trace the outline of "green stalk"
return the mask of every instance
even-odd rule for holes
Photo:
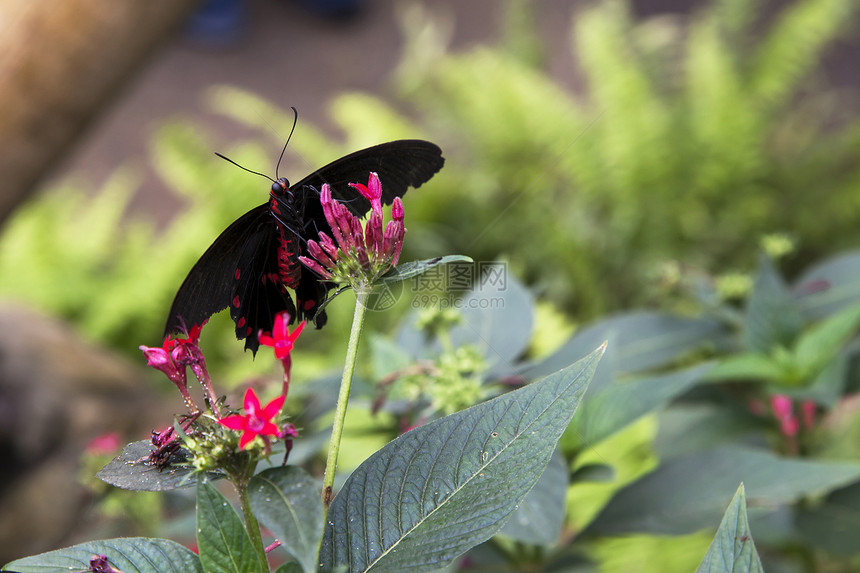
[[[328,452],[322,492],[324,518],[326,517],[332,498],[335,473],[351,385],[356,361],[360,335],[363,325],[367,302],[370,290],[356,290],[356,304],[345,361]]]
[[[244,517],[246,529],[257,552],[264,571],[269,571],[268,562],[263,544],[259,525],[251,509],[247,493],[247,484],[240,485],[234,482],[234,486],[239,496],[240,504]]]

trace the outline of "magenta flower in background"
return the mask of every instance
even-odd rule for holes
[[[789,438],[796,436],[799,430],[799,421],[794,414],[794,405],[792,399],[785,395],[778,394],[771,397],[771,406],[774,416],[780,425],[780,430],[783,435]]]
[[[90,455],[106,455],[113,454],[119,450],[122,445],[119,434],[115,432],[102,434],[94,438],[87,444],[86,453]]]
[[[286,397],[282,395],[269,402],[266,406],[262,408],[256,393],[250,387],[245,394],[243,402],[244,409],[246,413],[242,415],[237,414],[224,417],[218,420],[220,424],[232,430],[243,432],[239,444],[241,450],[258,436],[262,437],[268,449],[269,443],[268,436],[277,437],[283,432],[280,428],[272,422],[281,409]]]

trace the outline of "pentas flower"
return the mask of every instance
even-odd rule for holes
[[[330,227],[333,239],[323,232],[319,232],[319,241],[308,240],[308,257],[300,255],[299,260],[325,280],[359,288],[371,285],[398,262],[406,229],[404,223],[404,210],[400,198],[395,198],[392,205],[392,219],[383,230],[382,197],[381,183],[376,173],[371,172],[367,185],[356,183],[349,184],[371,202],[371,212],[366,225],[362,228],[361,220],[349,211],[347,207],[332,198],[331,190],[327,183],[323,185],[320,199],[324,214]]]
[[[198,344],[203,325],[208,321],[204,321],[202,324],[193,326],[187,334],[187,338],[174,338],[168,337],[164,345],[169,347],[173,358],[176,364],[183,365],[192,365],[198,363],[205,362],[202,353],[199,348]]]
[[[199,411],[188,391],[187,385],[186,370],[185,366],[179,367],[176,363],[171,353],[174,343],[169,336],[164,342],[162,347],[149,347],[142,345],[139,348],[143,353],[147,361],[147,365],[156,369],[164,373],[168,378],[172,382],[176,385],[182,395],[186,405],[190,412],[194,412]]]
[[[141,345],[140,348],[147,360],[148,365],[163,372],[179,389],[191,414],[199,412],[199,408],[194,403],[187,389],[186,367],[190,366],[204,390],[207,401],[215,414],[219,417],[217,399],[209,377],[204,358],[198,344],[204,322],[198,325],[194,325],[186,334],[186,338],[168,336],[161,347],[148,347]]]
[[[792,399],[785,395],[778,395],[771,396],[771,408],[774,416],[780,425],[780,430],[783,435],[788,438],[792,438],[797,435],[799,428],[799,422],[794,413],[794,407]]]
[[[232,430],[243,432],[239,444],[240,449],[244,448],[259,436],[263,439],[267,453],[270,447],[269,437],[279,437],[283,430],[272,422],[281,409],[285,400],[285,396],[281,395],[268,403],[265,407],[261,407],[259,400],[253,389],[249,388],[245,394],[243,404],[246,413],[242,415],[237,414],[224,417],[218,420],[220,424]]]
[[[381,213],[381,205],[382,189],[380,180],[375,172],[370,172],[368,183],[366,186],[360,183],[350,183],[349,185],[357,190],[366,198],[370,201],[372,210],[377,211]]]
[[[383,221],[381,196],[382,198],[382,188],[378,175],[374,172],[370,172],[367,186],[357,183],[348,184],[371,202],[371,210],[370,217],[366,226],[365,233],[366,245],[372,252],[372,256],[377,258],[381,256],[383,243],[382,237],[383,233],[382,225]]]
[[[90,455],[103,455],[112,454],[120,449],[121,445],[119,434],[113,432],[100,435],[92,439],[86,446],[86,453]]]
[[[276,358],[281,361],[284,371],[284,377],[282,395],[286,397],[289,387],[291,364],[291,352],[296,341],[305,327],[305,322],[303,321],[298,325],[292,333],[289,332],[290,315],[286,312],[282,312],[275,316],[272,333],[264,333],[261,329],[258,334],[258,339],[261,345],[273,347]]]
[[[291,316],[287,312],[277,313],[275,318],[272,333],[265,333],[260,329],[258,336],[260,344],[272,347],[278,360],[283,360],[288,358],[295,342],[305,327],[305,323],[303,320],[291,334],[288,327]]]
[[[292,423],[288,423],[283,426],[278,435],[278,437],[284,440],[285,446],[285,454],[283,462],[283,465],[286,465],[290,453],[293,447],[293,438],[298,437],[298,431]]]

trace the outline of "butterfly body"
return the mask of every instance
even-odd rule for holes
[[[289,182],[284,178],[279,178],[273,185],[270,193],[269,210],[276,223],[278,234],[278,274],[268,277],[271,281],[279,279],[286,287],[294,290],[298,287],[301,276],[301,264],[298,259],[302,237],[297,230],[303,223],[296,202],[296,198],[289,186]]]
[[[165,335],[198,325],[216,312],[228,307],[236,328],[236,338],[245,340],[245,348],[255,352],[259,346],[258,331],[271,331],[276,313],[287,311],[292,320],[312,320],[318,329],[326,323],[325,311],[317,311],[333,285],[319,281],[317,276],[299,262],[298,257],[306,254],[307,239],[318,239],[318,232],[331,233],[318,198],[322,184],[329,184],[334,198],[344,203],[354,215],[363,216],[370,208],[370,203],[347,184],[365,181],[371,171],[378,173],[383,189],[383,203],[389,204],[411,187],[418,187],[432,177],[444,164],[440,149],[432,143],[420,140],[398,140],[354,152],[325,166],[291,186],[285,177],[273,181],[268,201],[243,215],[223,231],[192,268],[173,300],[165,328]],[[290,290],[296,294],[294,304]]]

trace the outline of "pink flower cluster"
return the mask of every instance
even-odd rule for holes
[[[192,327],[185,338],[168,337],[161,347],[140,346],[148,365],[164,373],[180,390],[189,412],[182,423],[182,428],[186,433],[202,412],[193,401],[187,387],[186,367],[190,366],[203,387],[209,407],[220,424],[229,429],[242,432],[239,444],[240,448],[245,448],[258,436],[262,438],[267,454],[270,448],[271,437],[285,439],[288,453],[292,446],[292,439],[298,435],[292,423],[280,428],[272,422],[283,406],[288,390],[292,348],[306,325],[301,322],[293,332],[289,332],[290,315],[284,311],[275,316],[272,333],[265,333],[261,330],[258,335],[260,343],[273,348],[277,359],[281,361],[284,368],[284,384],[282,394],[263,407],[253,389],[247,389],[243,403],[245,415],[234,414],[222,417],[219,411],[217,397],[211,383],[202,352],[198,345],[203,324]],[[170,426],[161,432],[153,432],[153,444],[157,447],[149,458],[159,468],[168,466],[171,455],[180,447],[174,427]]]
[[[191,414],[196,414],[200,410],[193,401],[188,391],[187,384],[186,367],[190,366],[203,386],[213,408],[217,408],[214,393],[206,369],[204,357],[198,345],[200,335],[203,324],[193,326],[187,333],[187,338],[167,337],[161,347],[148,347],[143,345],[139,347],[147,360],[147,365],[163,372],[179,389]]]
[[[377,173],[370,172],[368,184],[351,183],[350,185],[371,202],[371,212],[366,225],[362,229],[361,221],[344,205],[332,198],[331,189],[327,184],[323,185],[320,202],[334,239],[323,232],[319,232],[319,241],[308,240],[308,250],[310,257],[300,256],[299,260],[323,279],[338,282],[348,282],[357,275],[373,280],[395,265],[399,259],[406,230],[404,224],[404,212],[401,200],[395,197],[392,206],[392,219],[383,230],[382,189]]]
[[[806,430],[814,429],[816,413],[816,404],[810,400],[803,400],[800,404],[800,419],[795,415],[794,408],[794,401],[789,396],[778,394],[771,397],[770,402],[772,412],[780,427],[780,432],[787,438],[793,438],[797,436],[802,426]]]

